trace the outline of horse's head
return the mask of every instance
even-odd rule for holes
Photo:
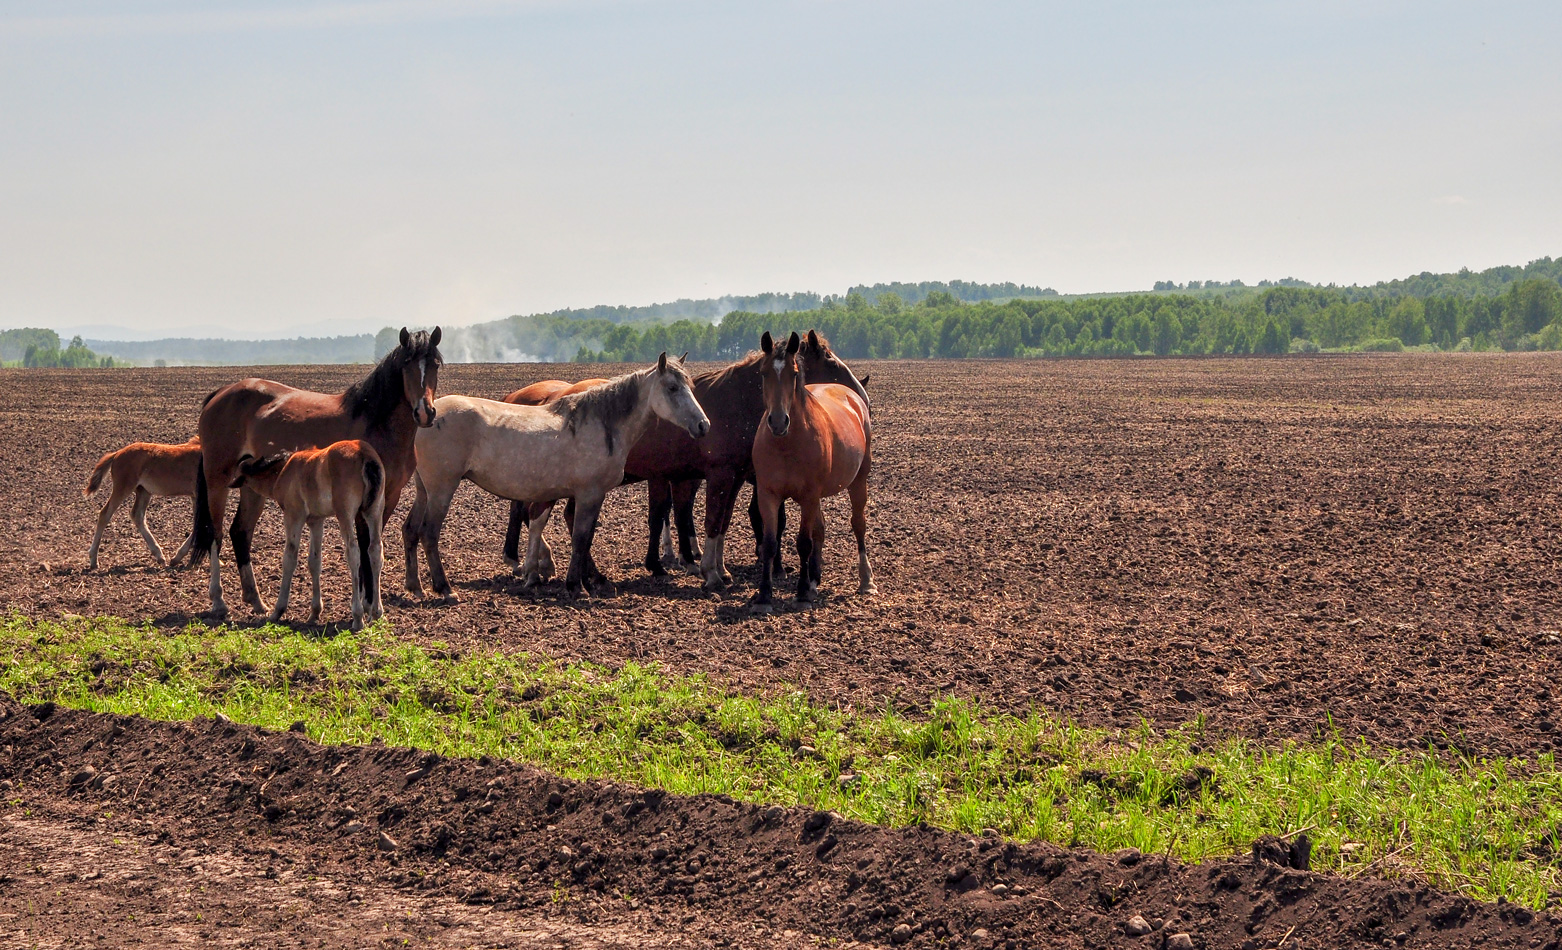
[[[436,326],[431,332],[419,331],[411,334],[404,326],[400,334],[399,360],[405,397],[418,425],[425,428],[433,424],[435,413],[433,403],[437,393],[438,376],[443,360],[438,348],[442,335],[441,328]]]
[[[833,383],[843,385],[854,390],[867,403],[871,404],[863,383],[858,380],[848,366],[834,354],[825,338],[815,330],[810,329],[801,344],[798,354],[801,371],[806,382],[810,384]]]
[[[261,458],[246,453],[238,459],[237,474],[228,487],[237,488],[251,482],[263,494],[272,494],[266,486],[276,481],[292,453],[285,451]]]
[[[790,426],[792,407],[804,384],[804,378],[798,364],[797,355],[801,346],[799,335],[795,331],[791,334],[784,348],[774,342],[768,330],[762,335],[761,348],[764,354],[762,381],[763,399],[766,411],[765,420],[776,437],[786,436]]]
[[[656,367],[649,373],[649,399],[652,412],[657,416],[683,429],[693,438],[703,438],[710,429],[709,419],[692,392],[691,380],[684,367],[684,358],[669,361],[665,352],[660,355]]]

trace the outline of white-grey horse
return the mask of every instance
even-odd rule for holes
[[[421,596],[416,547],[422,543],[434,592],[448,601],[455,601],[440,560],[438,542],[454,491],[464,478],[498,497],[533,503],[550,503],[562,498],[575,498],[576,510],[566,588],[575,594],[603,577],[592,562],[590,550],[602,502],[608,492],[622,483],[627,453],[657,416],[684,429],[697,439],[709,432],[709,420],[694,396],[681,359],[669,362],[664,352],[655,365],[539,407],[461,396],[446,396],[436,400],[434,425],[418,431],[416,441],[415,500],[403,529],[408,591]],[[547,512],[530,522],[527,555],[519,570],[529,587],[540,582],[538,558]]]

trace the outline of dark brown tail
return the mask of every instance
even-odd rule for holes
[[[196,478],[196,492],[194,508],[194,530],[195,540],[190,552],[190,562],[192,566],[202,563],[219,537],[209,509],[209,499],[207,485],[204,473],[204,457],[198,463]]]
[[[381,498],[383,487],[383,470],[381,464],[373,459],[365,459],[364,474],[367,493],[355,519],[355,530],[360,556],[360,586],[367,603],[372,603],[375,595],[375,581],[369,556],[370,534],[367,518],[373,516],[371,512],[375,500]]]
[[[83,495],[90,496],[100,488],[104,477],[118,452],[114,451],[104,455],[93,469],[86,487]]]

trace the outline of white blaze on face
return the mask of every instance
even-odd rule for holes
[[[783,358],[775,358],[774,363],[775,373],[779,376],[784,369],[785,363]]]

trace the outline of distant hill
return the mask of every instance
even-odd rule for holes
[[[139,341],[88,340],[86,345],[96,352],[139,365],[215,365],[324,364],[367,363],[373,359],[374,336],[367,334],[350,336],[311,338],[300,337],[290,340],[247,340],[179,338]]]

